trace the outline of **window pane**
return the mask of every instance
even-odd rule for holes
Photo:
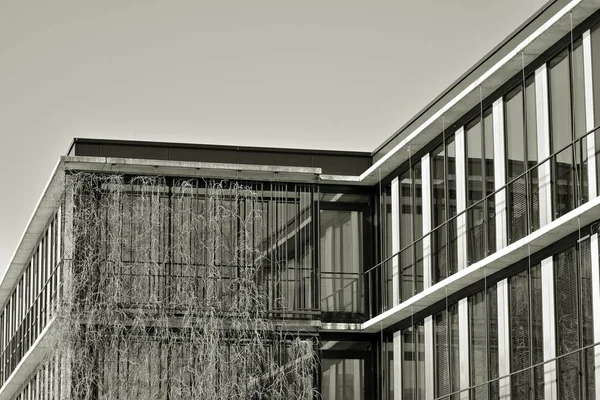
[[[434,316],[434,329],[435,351],[435,398],[450,393],[450,380],[449,345],[448,322],[448,315],[446,311],[442,311]]]
[[[580,347],[579,334],[578,301],[576,249],[573,247],[554,256],[554,262],[556,277],[555,282],[556,288],[555,292],[557,336],[557,351],[559,356],[576,350]],[[559,398],[579,398],[579,354],[575,353],[561,358],[558,363],[559,375]]]
[[[362,290],[360,278],[363,270],[363,237],[362,212],[356,211],[320,210],[320,256],[321,278],[321,311],[338,312],[362,312]]]
[[[488,352],[486,314],[486,302],[485,291],[482,291],[469,297],[468,303],[469,307],[469,315],[470,347],[469,355],[470,357],[470,385],[473,386],[485,383],[488,379]],[[486,384],[475,388],[471,392],[471,400],[487,399],[488,396]]]
[[[555,210],[556,217],[560,217],[573,209],[575,196],[573,173],[573,153],[571,148],[563,149],[571,143],[572,139],[570,68],[569,64],[568,51],[565,51],[549,63],[550,112],[552,143],[552,152],[557,154],[554,169]]]
[[[525,84],[526,123],[527,145],[527,156],[528,168],[533,168],[537,163],[538,158],[537,154],[537,124],[535,88],[535,78],[529,78]],[[538,173],[537,169],[531,170],[529,181],[527,183],[530,189],[530,198],[528,202],[530,219],[529,217],[530,230],[535,230],[539,228],[539,198]]]
[[[364,399],[364,389],[363,385],[364,379],[364,360],[358,359],[322,359],[322,396],[323,400],[360,400]]]
[[[511,342],[511,371],[517,371],[530,366],[530,340],[529,317],[530,308],[529,305],[529,297],[528,272],[524,271],[508,279],[509,281],[510,320]],[[529,384],[530,386],[529,372],[525,371],[526,372],[513,375],[511,380],[512,386],[512,398],[519,400],[529,399]]]

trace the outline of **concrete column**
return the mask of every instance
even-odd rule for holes
[[[398,332],[393,333],[393,353],[394,361],[393,359],[394,367],[394,400],[402,400],[402,356],[403,358],[402,349],[402,336],[401,331],[396,331]]]
[[[434,336],[433,317],[429,316],[425,318],[424,323],[425,365],[425,400],[434,400],[434,384],[435,380],[434,367]]]
[[[464,298],[458,301],[459,334],[459,351],[460,373],[459,377],[460,383],[460,388],[463,389],[470,387],[470,367],[469,369],[470,361],[469,330],[468,307],[468,298]],[[469,400],[469,391],[464,391],[459,395],[460,400]]]
[[[400,186],[399,179],[397,176],[391,183],[391,197],[392,227],[392,254],[396,254],[400,250]],[[392,297],[393,305],[396,305],[400,303],[400,281],[401,277],[400,272],[400,267],[399,256],[394,256],[391,262],[392,266],[392,277],[393,281],[392,286]]]
[[[427,234],[431,231],[432,219],[431,173],[431,159],[429,153],[421,158],[422,213],[423,233],[423,288],[426,289],[431,286],[432,278],[432,265],[431,242],[431,235]]]
[[[544,344],[543,349],[544,361],[556,358],[556,334],[555,313],[554,290],[554,274],[553,257],[549,257],[541,261],[542,295],[542,306],[543,342]],[[557,389],[557,361],[552,361],[544,365],[544,400],[558,400]]]
[[[466,209],[467,199],[466,195],[467,183],[465,136],[464,127],[461,127],[455,134],[456,157],[457,205],[457,215]],[[458,270],[465,269],[468,265],[467,254],[467,217],[465,213],[457,217],[457,248]]]
[[[495,190],[502,188],[506,183],[506,164],[505,143],[504,120],[504,101],[502,97],[493,103],[493,121],[494,155],[494,172]],[[498,251],[507,245],[507,232],[508,228],[507,219],[508,214],[507,209],[507,198],[506,189],[495,194],[495,211],[496,217],[495,221],[496,227],[496,250]]]
[[[546,64],[538,68],[535,72],[536,110],[538,149],[538,160],[542,160],[546,158],[550,155],[550,139],[549,116],[548,77]],[[540,228],[546,225],[553,220],[552,199],[551,170],[550,160],[538,167],[539,192]]]
[[[594,343],[600,342],[600,264],[599,260],[600,254],[599,247],[599,238],[597,233],[594,233],[590,239],[591,266],[592,288],[593,327],[594,337]],[[595,395],[597,399],[600,399],[600,346],[594,347],[595,369]]]
[[[510,324],[508,279],[506,278],[497,283],[498,322],[498,338],[499,376],[505,376],[509,374],[511,370],[510,359],[511,352],[510,341]],[[507,400],[511,398],[511,386],[510,378],[504,378],[499,381],[499,391],[500,399]]]
[[[591,42],[590,29],[583,34],[583,55],[585,98],[586,132],[588,132],[595,128],[593,85],[592,60]],[[597,180],[596,181],[597,171],[595,152],[595,134],[589,134],[586,139],[584,151],[587,151],[587,163],[588,169],[587,173],[588,183],[588,198],[591,199],[598,195]]]

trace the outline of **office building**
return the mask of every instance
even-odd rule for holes
[[[551,1],[373,152],[351,152],[256,148],[84,139],[75,139],[66,156],[61,157],[0,284],[0,399],[104,399],[271,398],[376,399],[600,399],[600,272],[599,255],[600,201],[600,135],[600,2],[593,0]]]

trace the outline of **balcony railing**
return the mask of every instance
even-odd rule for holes
[[[551,218],[557,218],[576,208],[589,200],[588,170],[588,139],[600,129],[598,127],[578,138],[513,178],[509,182],[492,192],[403,248],[364,272],[369,295],[369,318],[373,318],[422,291],[424,287],[424,258],[431,256],[431,285],[435,284],[464,268],[488,256],[497,250],[496,223],[507,223],[507,244],[515,242],[540,228],[540,213],[541,191],[550,190]],[[459,257],[465,248],[459,249],[459,243],[466,243],[466,255]],[[394,282],[398,288],[397,299],[393,294]],[[429,249],[423,246],[426,241],[430,243]],[[459,265],[461,258],[464,265]]]

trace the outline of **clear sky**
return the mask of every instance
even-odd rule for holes
[[[0,274],[5,269],[58,158],[66,152],[73,137],[87,137],[371,151],[543,5],[545,0],[422,0],[358,1],[352,0],[254,1],[72,1],[22,2],[9,0],[0,3],[0,178],[3,183],[0,195]]]

